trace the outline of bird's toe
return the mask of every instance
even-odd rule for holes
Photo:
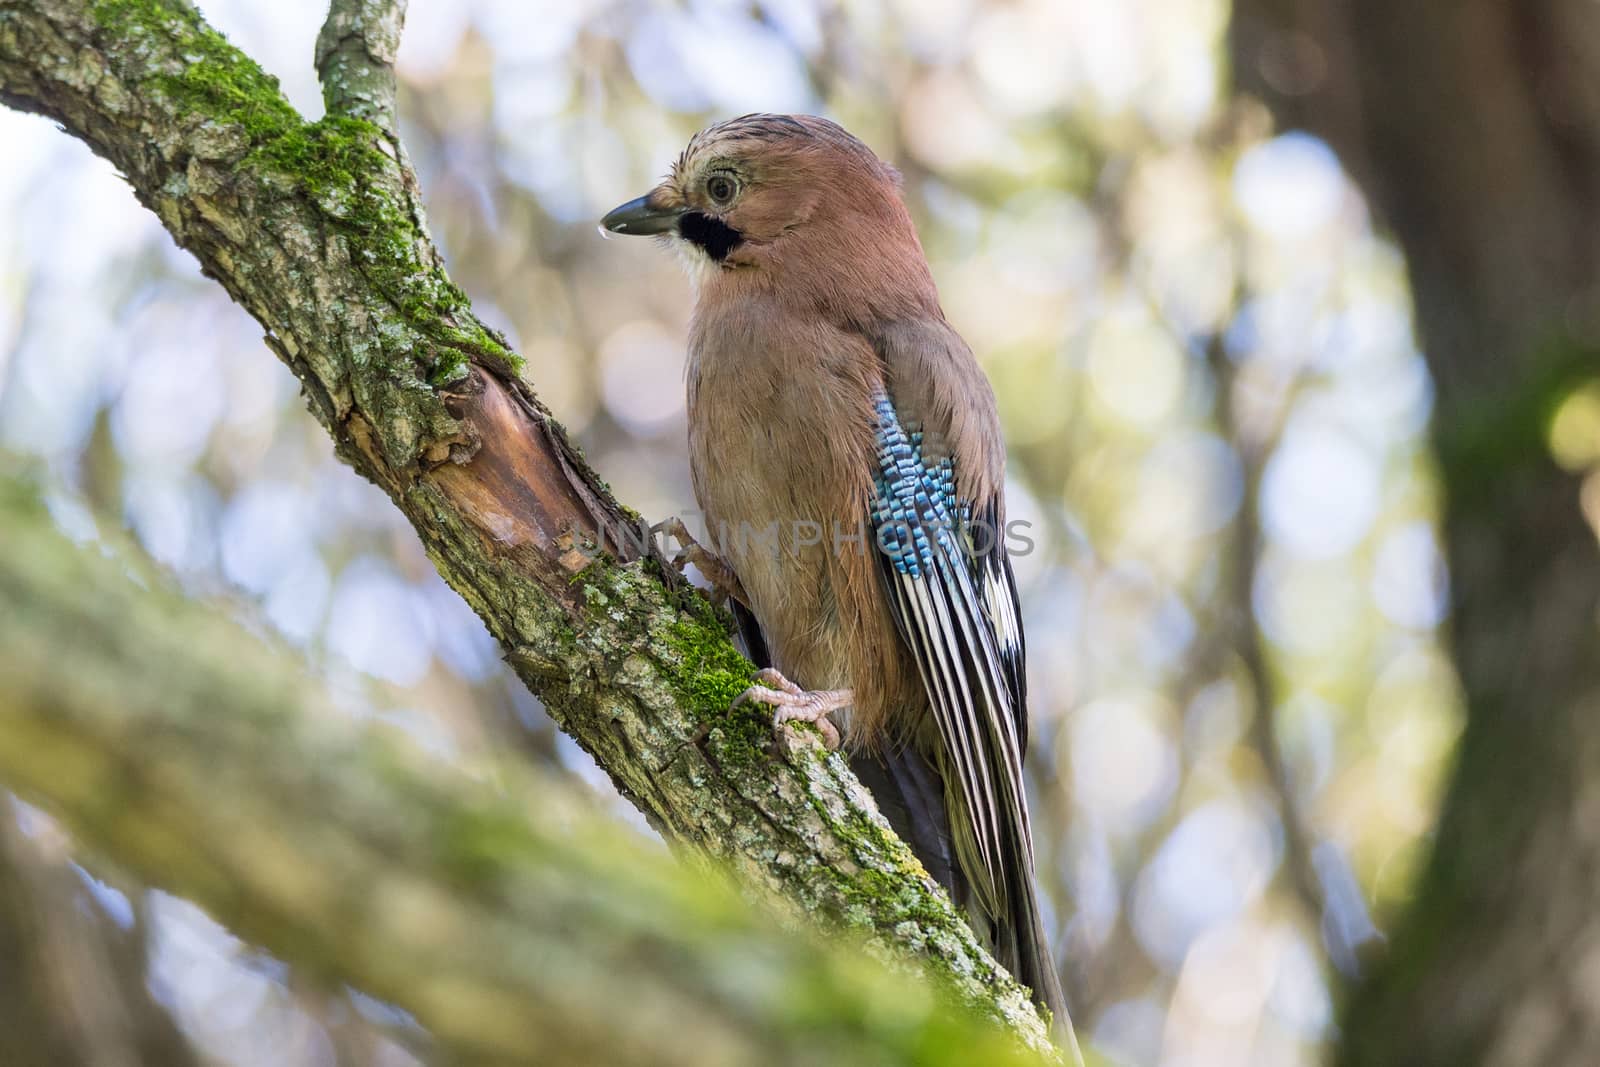
[[[838,730],[829,715],[830,709],[825,701],[817,700],[815,694],[808,694],[804,698],[793,704],[780,705],[775,712],[773,723],[775,730],[782,730],[788,723],[799,722],[808,723],[818,730],[827,749],[836,751],[841,745],[841,738]]]

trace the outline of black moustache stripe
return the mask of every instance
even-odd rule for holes
[[[745,240],[739,231],[712,217],[699,212],[688,212],[681,217],[678,224],[679,234],[685,239],[699,246],[714,260],[720,262]]]

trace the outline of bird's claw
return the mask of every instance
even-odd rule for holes
[[[775,731],[790,722],[806,722],[814,726],[822,736],[824,744],[829,750],[837,750],[842,743],[838,729],[829,716],[830,712],[850,705],[852,698],[850,690],[807,691],[789,680],[778,671],[769,668],[759,671],[755,676],[756,684],[746,689],[734,702],[735,708],[748,702],[766,704],[775,708],[773,723]]]
[[[752,679],[759,685],[772,690],[777,690],[792,696],[804,696],[806,691],[799,686],[785,677],[781,672],[773,668],[763,668],[756,672]]]
[[[688,565],[693,564],[711,585],[711,600],[719,606],[731,598],[748,607],[748,600],[737,575],[725,560],[699,543],[693,536],[679,517],[673,516],[652,527],[652,532],[676,540],[680,546],[670,559],[672,566],[681,574]]]

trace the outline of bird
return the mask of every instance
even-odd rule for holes
[[[688,446],[692,486],[711,544],[695,541],[679,519],[666,524],[716,590],[754,618],[770,664],[738,701],[773,706],[775,724],[798,720],[816,724],[830,748],[844,745],[890,822],[946,888],[989,950],[1053,1016],[1058,1037],[1071,1041],[1070,1022],[1042,916],[1022,766],[1029,730],[1022,613],[1005,537],[1005,452],[995,395],[971,350],[946,318],[896,170],[838,124],[809,115],[749,114],[695,133],[660,185],[603,216],[603,233],[661,236],[682,255],[694,292],[687,358]]]

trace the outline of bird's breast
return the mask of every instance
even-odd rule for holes
[[[693,483],[709,536],[739,576],[783,669],[796,671],[802,684],[825,688],[836,680],[814,677],[840,650],[833,648],[843,572],[870,562],[848,558],[870,551],[870,542],[858,540],[865,528],[871,473],[871,400],[876,369],[871,350],[855,346],[850,337],[823,324],[743,312],[697,320],[691,338],[689,369],[689,445]]]

